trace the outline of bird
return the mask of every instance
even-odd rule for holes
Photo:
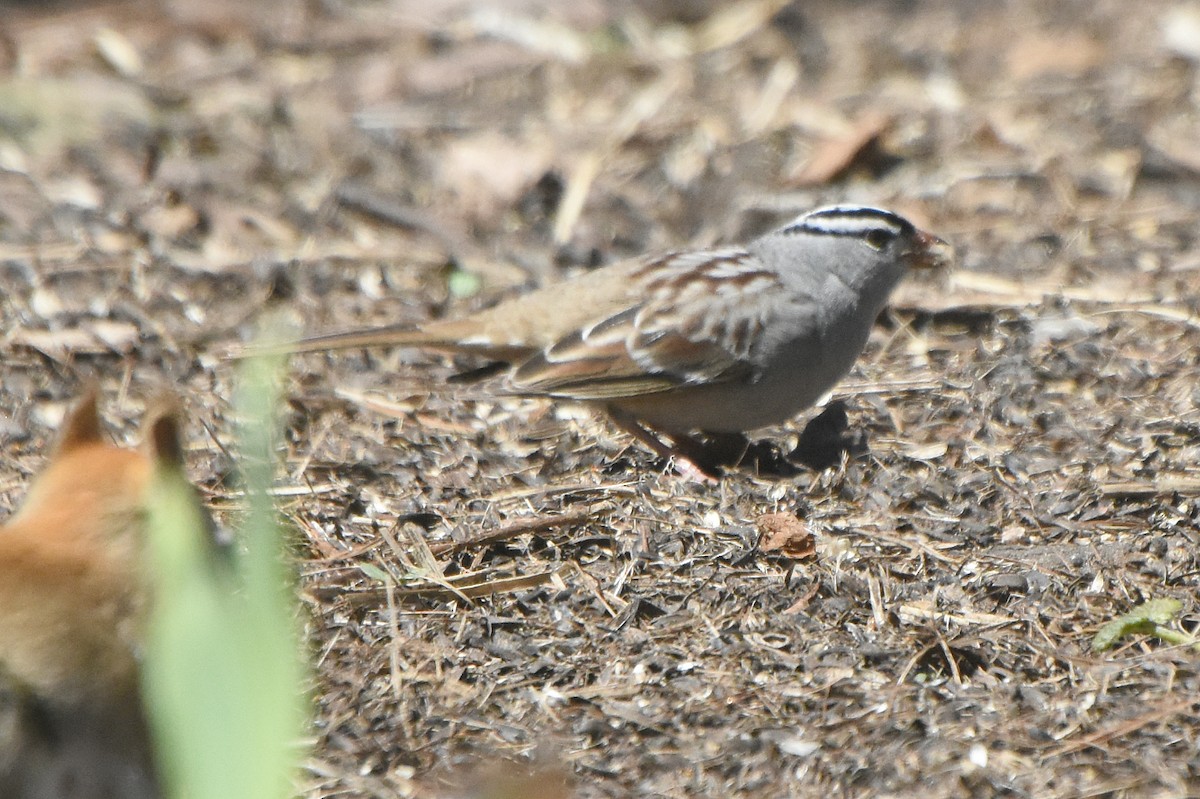
[[[509,365],[507,391],[581,402],[603,408],[616,424],[662,456],[693,464],[705,475],[714,472],[704,443],[691,435],[696,432],[715,439],[782,423],[813,404],[849,372],[866,344],[871,327],[894,289],[911,268],[939,267],[951,261],[952,249],[943,239],[922,230],[895,212],[870,206],[839,204],[805,212],[781,227],[740,246],[676,251],[618,262],[533,291],[464,317],[313,336],[285,345],[290,353],[379,346],[404,346],[475,355]]]

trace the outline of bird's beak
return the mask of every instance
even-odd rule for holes
[[[924,231],[917,231],[915,238],[915,247],[908,253],[912,267],[927,269],[939,269],[948,266],[953,260],[954,251],[952,246],[940,237]]]

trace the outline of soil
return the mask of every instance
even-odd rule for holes
[[[499,383],[450,380],[482,363],[401,348],[309,354],[292,358],[279,490],[294,542],[316,673],[317,712],[301,787],[304,797],[492,796],[667,797],[748,796],[1200,796],[1200,654],[1139,632],[1098,653],[1090,644],[1100,627],[1151,598],[1184,602],[1170,629],[1195,635],[1200,615],[1200,4],[1188,1],[834,2],[342,0],[142,3],[20,3],[0,7],[0,433],[0,507],[11,508],[40,464],[61,412],[89,378],[102,380],[114,434],[131,440],[145,404],[168,387],[190,408],[190,472],[223,518],[237,505],[229,405],[236,366],[229,355],[273,308],[310,334],[453,315],[620,258],[679,247],[742,241],[819,204],[847,200],[891,207],[955,244],[955,269],[906,282],[818,428],[802,433],[821,408],[753,437],[775,455],[817,446],[816,469],[733,469],[713,483],[682,476],[591,410],[505,395]],[[504,788],[483,763],[532,771],[533,782]]]

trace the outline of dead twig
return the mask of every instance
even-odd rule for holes
[[[581,524],[593,519],[593,513],[589,512],[578,513],[524,520],[509,525],[462,541],[446,542],[430,545],[430,551],[436,556],[444,556],[458,553],[471,548],[482,547],[511,539],[524,534],[537,533],[554,528]]]

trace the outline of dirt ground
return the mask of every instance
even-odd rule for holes
[[[304,797],[456,796],[478,763],[506,759],[552,772],[503,796],[558,796],[557,768],[576,797],[863,796],[1200,796],[1200,654],[1139,634],[1100,654],[1089,645],[1098,628],[1146,599],[1182,599],[1172,630],[1197,631],[1200,558],[1200,2],[899,2],[430,0],[19,4],[0,6],[0,506],[11,508],[38,465],[63,407],[89,376],[103,379],[113,430],[132,439],[145,401],[169,385],[191,408],[192,474],[222,515],[236,502],[229,442],[230,346],[249,339],[264,308],[281,307],[310,333],[447,315],[623,257],[681,246],[741,241],[817,204],[845,200],[890,206],[952,241],[959,254],[954,272],[907,282],[836,398],[846,405],[848,449],[825,468],[783,475],[740,469],[709,485],[683,478],[590,411],[496,394],[496,383],[446,383],[477,363],[411,351],[355,351],[294,357],[281,501],[298,531],[296,550],[316,667],[317,716],[303,782]],[[758,436],[789,453],[816,410]]]

